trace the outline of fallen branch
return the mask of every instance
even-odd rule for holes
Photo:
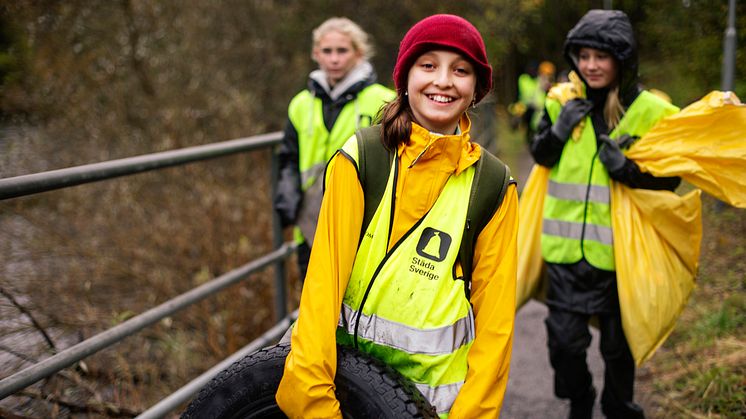
[[[26,389],[16,394],[19,396],[23,396],[38,400],[42,400],[68,409],[72,413],[92,413],[103,414],[113,418],[132,418],[137,416],[142,412],[119,406],[107,402],[91,401],[81,403],[77,403],[63,398],[54,394],[45,394],[37,390],[31,389]]]
[[[79,374],[72,372],[62,370],[57,372],[57,374],[77,385],[89,392],[97,401],[101,401],[101,396],[99,394],[91,384],[82,379]],[[38,360],[30,356],[18,352],[4,345],[0,345],[0,350],[12,355],[28,363],[35,364],[39,362]],[[0,418],[5,417],[0,414]]]
[[[57,353],[57,349],[56,346],[46,331],[30,312],[21,304],[16,300],[14,296],[5,290],[4,288],[0,287],[0,293],[8,299],[20,312],[28,317],[33,325],[39,332],[43,337],[49,346],[53,353]]]
[[[0,417],[7,419],[35,419],[31,417],[19,415],[11,411],[4,408],[0,407]]]

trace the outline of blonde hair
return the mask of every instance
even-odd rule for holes
[[[368,34],[358,25],[349,19],[344,17],[334,17],[327,20],[313,30],[313,38],[312,56],[314,50],[318,45],[322,37],[328,33],[333,32],[339,32],[349,37],[355,50],[360,53],[363,58],[367,60],[371,58],[374,54],[374,49],[370,42]]]
[[[619,86],[618,84],[609,90],[604,109],[604,118],[610,133],[618,124],[624,114],[624,110],[619,95]]]

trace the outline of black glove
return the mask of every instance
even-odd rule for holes
[[[287,168],[282,168],[280,176],[277,185],[277,189],[274,198],[274,208],[280,218],[280,222],[283,228],[288,226],[294,224],[296,219],[302,198],[302,193],[300,189],[300,177],[297,171]]]
[[[563,142],[567,141],[574,127],[590,112],[593,107],[593,101],[577,98],[567,102],[563,107],[557,119],[553,124],[551,128],[551,133],[558,139]]]
[[[599,138],[601,144],[599,152],[599,158],[610,173],[619,171],[624,166],[627,159],[621,150],[619,144],[608,136],[603,134],[599,136]]]
[[[619,146],[622,150],[626,150],[640,138],[639,136],[632,136],[628,134],[621,134],[616,141],[619,145]]]

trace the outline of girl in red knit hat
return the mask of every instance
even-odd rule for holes
[[[470,140],[469,106],[474,106],[492,89],[491,70],[481,35],[470,22],[453,15],[434,15],[415,24],[402,39],[394,72],[397,98],[383,107],[379,125],[358,131],[331,160],[326,171],[325,192],[300,305],[299,318],[292,331],[291,348],[276,398],[281,409],[290,417],[342,417],[342,412],[353,413],[361,407],[340,405],[335,393],[337,344],[353,347],[388,364],[416,386],[440,417],[465,418],[498,418],[508,378],[515,308],[517,209],[517,191],[506,166]]]

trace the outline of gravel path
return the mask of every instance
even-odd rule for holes
[[[500,419],[524,419],[533,418],[554,419],[567,418],[569,413],[569,402],[555,398],[553,391],[553,371],[549,363],[544,320],[547,315],[546,305],[535,301],[529,301],[517,314],[513,351],[509,381]],[[591,328],[593,339],[588,352],[588,361],[595,385],[599,392],[603,382],[603,365],[598,348],[598,332]],[[603,418],[597,399],[594,418]]]

